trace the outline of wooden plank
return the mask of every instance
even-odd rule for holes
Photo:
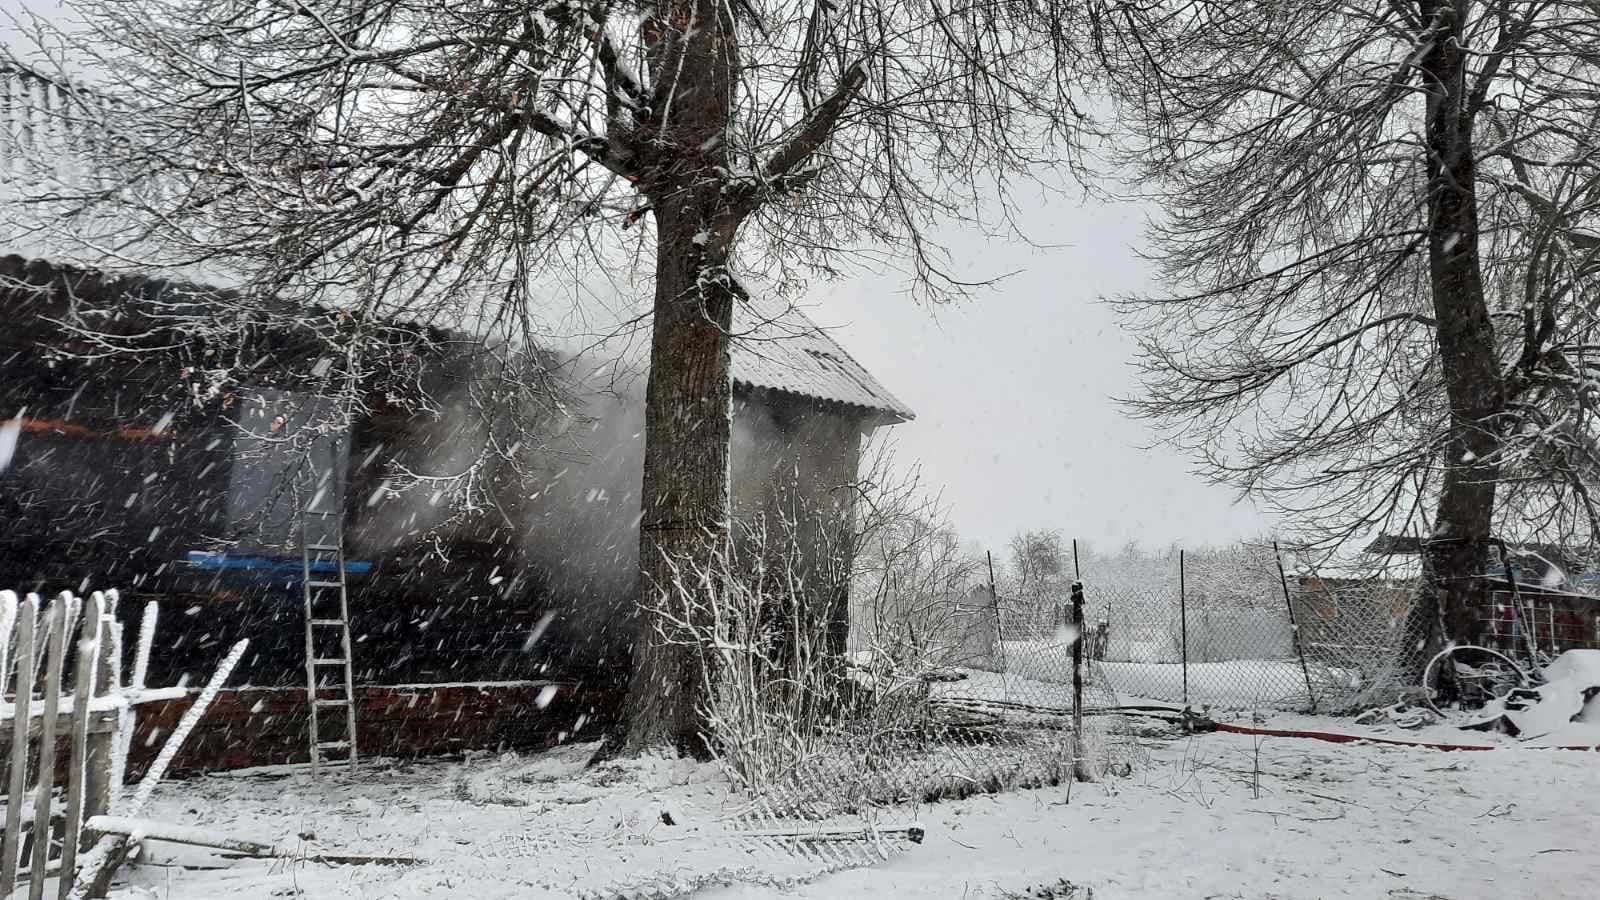
[[[4,698],[10,675],[10,653],[14,639],[14,634],[19,604],[17,595],[11,590],[0,590],[0,698]]]
[[[3,840],[0,844],[0,886],[9,891],[14,884],[18,865],[23,799],[26,788],[28,745],[27,728],[12,729],[9,759],[10,770],[7,788],[8,802]],[[15,713],[25,722],[31,709],[33,684],[34,632],[38,609],[38,597],[30,594],[18,610],[15,632],[16,636],[15,649],[12,659],[16,672]]]
[[[120,752],[124,745],[122,734],[132,731],[135,716],[130,704],[117,711],[114,730],[90,734],[86,773],[87,780],[85,817],[109,814],[124,775],[126,755]],[[124,692],[121,668],[122,646],[122,627],[111,610],[103,610],[99,660],[96,671],[96,696],[103,696]],[[114,602],[115,590],[107,593]]]
[[[143,818],[118,816],[99,816],[90,820],[90,826],[100,833],[121,835],[140,841],[152,840],[229,851],[258,857],[293,856],[292,848],[279,847],[272,842],[225,836],[200,827],[175,825]]]
[[[70,751],[67,790],[67,805],[64,820],[58,894],[59,900],[66,900],[71,889],[76,866],[84,808],[89,737],[88,725],[93,698],[97,690],[97,671],[101,657],[101,643],[109,644],[109,634],[101,615],[104,599],[100,592],[94,592],[85,603],[76,654],[73,688],[75,695],[75,707],[70,734]]]
[[[89,733],[93,734],[112,733],[117,729],[117,710],[95,710],[90,713]],[[40,737],[43,725],[38,708],[33,708],[25,733],[29,740],[35,740]],[[75,713],[58,711],[56,718],[56,730],[63,731],[68,729]],[[0,742],[13,740],[14,720],[0,721]]]
[[[30,870],[29,900],[43,900],[49,845],[50,813],[54,783],[56,723],[60,696],[67,621],[72,611],[72,596],[64,592],[50,606],[45,616],[49,635],[46,663],[43,673],[44,709],[39,745],[36,794],[34,807],[33,848]]]
[[[150,601],[145,608],[141,623],[130,687],[136,692],[141,691],[145,688],[149,661],[151,654],[159,609],[157,601]]]

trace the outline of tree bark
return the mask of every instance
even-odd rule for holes
[[[659,124],[635,142],[645,168],[637,186],[650,203],[657,230],[656,273],[650,367],[645,406],[645,450],[641,499],[639,617],[631,678],[623,712],[624,750],[633,753],[665,745],[699,758],[709,755],[704,717],[709,658],[692,632],[705,621],[703,578],[717,571],[716,555],[730,535],[729,454],[731,407],[729,339],[738,288],[728,267],[733,240],[744,213],[730,202],[722,187],[730,166],[724,137],[732,117],[738,54],[735,26],[727,5],[714,0],[663,0],[644,26]],[[663,605],[692,626],[671,623],[662,613]]]
[[[626,748],[632,752],[667,744],[686,754],[705,757],[703,708],[706,660],[696,639],[655,612],[663,602],[677,615],[700,616],[704,607],[684,602],[700,598],[700,575],[715,571],[715,555],[729,534],[728,458],[731,429],[730,334],[738,289],[727,268],[725,242],[696,237],[708,233],[717,212],[671,201],[655,210],[658,233],[657,275],[649,377],[646,395],[645,447],[640,532],[640,625],[624,718],[627,725]]]
[[[733,307],[743,294],[728,268],[737,231],[744,219],[762,203],[807,181],[791,177],[831,135],[842,113],[867,81],[860,62],[848,67],[833,92],[807,112],[788,139],[754,170],[730,158],[727,136],[734,117],[740,60],[738,29],[731,6],[721,0],[661,0],[653,5],[641,28],[651,86],[643,120],[631,127],[618,121],[617,140],[637,166],[636,186],[649,202],[657,228],[657,258],[650,374],[647,389],[640,539],[640,618],[622,730],[607,748],[635,752],[666,744],[696,756],[707,756],[706,691],[714,680],[703,639],[707,576],[720,578],[718,553],[730,542],[729,451],[731,408],[729,340]],[[664,598],[681,621],[676,624],[661,614]]]
[[[1458,5],[1448,0],[1425,0],[1419,7],[1434,33],[1425,37],[1430,48],[1420,63],[1428,93],[1426,125],[1429,229],[1429,266],[1436,335],[1450,414],[1450,428],[1442,453],[1443,477],[1432,537],[1426,547],[1440,625],[1435,641],[1471,642],[1477,638],[1474,609],[1488,590],[1482,579],[1493,526],[1500,439],[1496,420],[1504,407],[1504,388],[1481,275],[1473,129],[1475,114],[1468,88],[1468,57]]]

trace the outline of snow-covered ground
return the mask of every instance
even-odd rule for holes
[[[1600,748],[1600,649],[1569,650],[1540,671],[1540,685],[1496,699],[1480,710],[1444,710],[1444,719],[1413,707],[1397,710],[1375,710],[1360,723],[1350,720],[1330,720],[1280,713],[1260,718],[1260,723],[1273,729],[1330,731],[1375,739],[1484,747]]]
[[[417,857],[416,866],[336,866],[304,861],[229,860],[199,849],[162,847],[117,896],[193,900],[301,897],[416,898],[683,896],[755,898],[1088,896],[1098,897],[1394,897],[1413,898],[1592,897],[1600,880],[1600,857],[1591,846],[1600,826],[1600,754],[1518,748],[1466,753],[1228,734],[1182,736],[1166,732],[1142,737],[1143,757],[1131,777],[1092,785],[1029,790],[932,805],[883,808],[873,815],[880,828],[919,823],[927,830],[921,845],[890,838],[877,848],[861,843],[797,843],[750,832],[861,828],[861,818],[802,824],[773,822],[731,793],[715,767],[658,758],[585,770],[586,746],[540,755],[384,766],[314,782],[305,773],[218,776],[162,786],[152,818],[329,854],[373,854]]]
[[[929,838],[923,846],[869,869],[843,872],[790,892],[789,897],[1060,897],[1131,898],[1538,898],[1594,897],[1600,870],[1592,839],[1600,825],[1600,755],[1561,751],[1501,750],[1477,753],[1443,752],[1216,734],[1175,740],[1152,752],[1148,767],[1125,781],[1075,788],[1069,804],[1063,788],[975,798],[922,811]],[[716,896],[750,898],[773,896],[760,888],[741,887]],[[1080,892],[1034,893],[1064,880]]]

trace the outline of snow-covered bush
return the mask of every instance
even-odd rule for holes
[[[1075,745],[1058,720],[1020,722],[948,703],[951,688],[990,675],[982,670],[1000,653],[993,626],[992,597],[972,590],[981,569],[908,478],[882,478],[883,469],[873,466],[877,480],[856,484],[857,508],[848,516],[810,515],[796,509],[741,521],[735,537],[715,551],[710,566],[673,568],[673,578],[656,593],[663,638],[694,647],[697,678],[704,679],[706,744],[739,786],[776,812],[804,815],[866,810],[881,802],[944,797],[1070,778]],[[849,641],[841,640],[839,615],[844,584],[851,585]]]

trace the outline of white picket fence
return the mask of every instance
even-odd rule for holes
[[[66,591],[45,605],[32,593],[20,601],[12,591],[0,591],[0,738],[9,749],[5,756],[5,828],[0,850],[0,896],[43,900],[49,881],[55,877],[57,898],[71,894],[87,818],[115,811],[123,783],[137,705],[186,696],[186,689],[146,690],[144,683],[156,622],[155,603],[145,609],[131,675],[125,682],[122,670],[122,627],[116,616],[117,592],[94,592],[85,601]],[[60,785],[59,743],[67,744],[65,783]],[[72,661],[70,681],[66,671],[69,655]]]

